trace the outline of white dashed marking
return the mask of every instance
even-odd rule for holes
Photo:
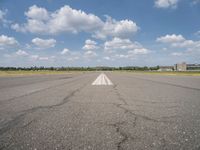
[[[101,73],[92,84],[93,85],[113,85],[113,84],[107,76],[103,73]]]

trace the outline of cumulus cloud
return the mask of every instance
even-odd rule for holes
[[[131,41],[130,39],[123,39],[114,37],[111,41],[106,41],[104,44],[104,48],[105,52],[112,53],[112,54],[111,58],[118,59],[131,59],[137,56],[142,55],[146,55],[150,53],[152,51],[148,49],[143,47],[140,43]]]
[[[29,9],[29,11],[25,12],[25,15],[29,18],[31,18],[37,20],[48,20],[49,18],[49,14],[47,10],[43,8],[38,7],[35,5],[31,6]]]
[[[93,37],[103,39],[110,36],[111,37],[115,36],[116,37],[124,37],[132,35],[137,32],[139,28],[136,23],[131,20],[127,20],[127,19],[119,21],[115,21],[117,20],[110,18],[112,17],[107,17],[106,21],[102,21],[99,17],[93,14],[89,14],[81,10],[77,10],[70,7],[70,6],[66,5],[57,10],[53,12],[50,12],[43,8],[34,5],[29,8],[29,9],[25,14],[27,17],[27,22],[23,24],[12,24],[11,28],[19,32],[28,32],[42,34],[57,34],[66,32],[69,33],[75,33],[84,32],[92,34]]]
[[[88,59],[89,59],[93,58],[97,56],[97,53],[93,51],[89,50],[90,51],[86,51],[84,54],[84,57]]]
[[[200,41],[195,41],[197,42],[190,40],[185,40],[181,42],[176,42],[171,44],[172,47],[183,48],[191,47],[196,45],[197,47],[200,43]]]
[[[182,53],[176,52],[175,52],[170,55],[176,56],[180,56],[184,53],[190,54],[188,53],[194,53],[199,54],[200,50],[199,51],[200,47],[200,41],[189,40],[184,38],[182,35],[178,35],[172,34],[173,35],[168,35],[158,38],[157,37],[157,42],[159,42],[167,44],[173,48],[180,48],[185,51],[180,52]]]
[[[40,55],[31,55],[30,58],[34,60],[38,60],[39,56]]]
[[[69,53],[70,52],[69,49],[65,48],[64,48],[61,53],[61,55],[64,55]]]
[[[139,30],[139,28],[136,23],[131,20],[127,20],[126,18],[126,20],[116,21],[117,20],[110,18],[112,17],[107,16],[107,19],[103,26],[103,28],[95,32],[95,34],[93,36],[97,38],[104,39],[109,36],[112,37],[126,37],[131,35],[135,33]]]
[[[12,22],[6,19],[7,10],[0,10],[0,26],[2,23],[3,27],[7,27],[8,24]]]
[[[46,33],[47,34],[54,34],[66,32],[71,32],[75,33],[83,31],[89,32],[95,30],[101,26],[103,25],[103,23],[100,18],[92,14],[87,14],[84,12],[80,10],[73,9],[69,6],[66,5],[62,7],[54,12],[50,12],[43,8],[33,5],[35,6],[31,6],[27,12],[25,12],[26,17],[27,15],[27,23],[21,25],[17,24],[13,24],[11,27],[17,31],[25,32],[28,31],[32,33],[37,33],[42,34]]]
[[[55,59],[55,56],[44,56],[34,55],[30,55],[30,57],[29,58],[34,61],[37,61],[35,60],[40,61],[51,61]]]
[[[157,38],[157,40],[155,41],[165,43],[170,43],[181,42],[185,40],[185,38],[181,35],[172,34],[172,35],[167,34],[167,35]]]
[[[106,41],[104,44],[104,49],[109,51],[110,50],[129,50],[137,48],[141,48],[142,46],[141,44],[137,42],[133,42],[129,39],[123,39],[115,37],[116,38],[114,38],[110,41]]]
[[[13,37],[9,37],[5,35],[1,35],[0,38],[0,47],[9,46],[14,46],[18,45],[18,41]]]
[[[26,51],[22,50],[18,50],[16,53],[17,56],[28,56],[29,55]]]
[[[176,8],[179,1],[180,0],[155,0],[155,6],[159,8]]]
[[[4,17],[6,13],[4,11],[0,10],[0,20],[4,19]]]
[[[0,10],[0,21],[4,22],[5,19],[6,11]]]
[[[95,41],[88,39],[85,41],[85,45],[83,47],[84,50],[94,50],[99,48],[97,45],[97,43]]]
[[[199,48],[200,46],[200,41],[196,41],[190,40],[185,39],[182,35],[178,35],[172,34],[173,35],[168,35],[157,38],[156,42],[157,40],[157,42],[166,43],[173,47],[182,48]]]
[[[133,55],[144,55],[150,53],[150,50],[149,50],[145,48],[139,48],[132,50],[128,51],[128,54]]]
[[[130,58],[132,56],[128,54],[116,54],[115,53],[114,58],[121,59],[126,58]]]
[[[56,41],[55,39],[48,39],[34,38],[33,40],[32,38],[32,43],[38,47],[43,49],[48,48],[55,47]]]
[[[80,59],[80,57],[78,56],[74,56],[67,59],[69,61],[75,61]]]

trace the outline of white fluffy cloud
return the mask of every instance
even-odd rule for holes
[[[69,61],[75,61],[80,59],[80,57],[78,56],[74,56],[67,59]]]
[[[84,50],[94,50],[99,48],[97,45],[97,43],[95,41],[88,39],[85,41],[85,45],[83,47]]]
[[[131,39],[126,39],[116,38],[116,37],[114,38],[110,41],[106,41],[104,45],[104,49],[107,50],[129,50],[137,48],[141,48],[143,46],[137,42],[133,42],[129,40]]]
[[[13,37],[9,37],[5,35],[1,35],[0,38],[0,46],[4,47],[5,46],[13,46],[18,45],[18,41]]]
[[[8,24],[12,22],[6,19],[7,10],[0,10],[0,25],[3,25],[3,27],[7,27]]]
[[[128,51],[128,54],[133,55],[144,55],[150,53],[150,50],[149,50],[145,48],[139,48],[132,50]]]
[[[30,60],[34,61],[38,60],[36,61],[51,61],[55,59],[55,56],[44,56],[34,55],[30,55],[29,59],[30,57]]]
[[[171,53],[171,55],[176,56],[182,56],[182,55],[187,53],[187,54],[191,53],[199,55],[200,49],[200,41],[189,40],[185,39],[182,35],[178,35],[172,34],[173,35],[168,35],[158,38],[157,37],[157,42],[159,42],[167,44],[171,47],[174,48],[178,48],[182,50],[182,52],[175,52]]]
[[[0,10],[0,21],[2,21],[2,23],[5,19],[6,12],[2,10]]]
[[[31,18],[37,20],[48,20],[49,18],[49,14],[47,10],[43,8],[38,7],[35,5],[31,6],[29,9],[29,11],[25,12],[25,15],[29,18]]]
[[[84,57],[88,59],[89,59],[93,58],[97,56],[97,53],[93,51],[89,50],[90,51],[86,51],[84,54]]]
[[[182,35],[178,35],[172,34],[173,35],[168,35],[157,38],[156,42],[157,40],[157,42],[166,43],[173,47],[180,48],[200,48],[200,41],[196,41],[190,40],[185,39]]]
[[[66,48],[65,47],[61,53],[61,55],[64,55],[69,53],[70,52],[69,49]]]
[[[29,57],[33,60],[38,60],[39,56],[40,55],[32,55]]]
[[[55,39],[48,39],[34,38],[33,40],[32,38],[32,43],[38,47],[41,48],[48,48],[55,47],[56,41]]]
[[[43,8],[34,5],[29,8],[29,9],[25,14],[27,17],[27,22],[21,25],[17,23],[12,25],[11,28],[19,32],[28,32],[42,34],[57,34],[65,32],[72,33],[84,32],[92,34],[93,37],[98,38],[104,39],[109,36],[112,37],[123,37],[132,35],[137,32],[139,28],[136,23],[131,20],[125,20],[117,21],[111,18],[112,17],[107,17],[107,19],[105,22],[103,21],[97,16],[93,14],[88,14],[81,10],[72,9],[70,6],[66,5],[57,10],[53,12],[50,12]]]
[[[29,55],[26,51],[22,50],[18,50],[16,53],[17,56],[28,56]]]
[[[103,25],[103,23],[100,19],[100,18],[92,14],[87,14],[84,12],[80,10],[76,10],[71,8],[71,7],[66,5],[62,7],[54,12],[50,12],[45,9],[46,8],[41,8],[35,5],[33,7],[32,5],[26,13],[25,11],[25,15],[29,18],[27,18],[27,23],[26,23],[22,25],[16,24],[12,25],[12,28],[16,30],[16,31],[20,31],[24,32],[28,31],[32,33],[49,34],[55,34],[65,32],[71,32],[75,33],[83,31],[89,32],[95,30],[101,26]]]
[[[155,41],[165,43],[170,43],[181,42],[185,40],[185,39],[182,35],[178,35],[174,34],[170,35],[167,34],[167,35],[157,38],[157,40]]]
[[[199,41],[185,40],[181,42],[176,42],[171,44],[172,47],[183,48],[191,47],[200,45],[200,41]]]
[[[93,36],[97,38],[104,39],[109,36],[114,37],[126,37],[131,35],[135,33],[139,30],[139,28],[136,23],[130,20],[126,20],[116,21],[117,20],[113,19],[112,18],[107,16],[107,19],[105,23],[104,24],[103,28],[95,32],[95,34]]]
[[[176,8],[179,1],[180,0],[155,0],[155,6],[159,8]]]
[[[113,38],[111,41],[106,41],[104,44],[104,50],[107,52],[112,53],[111,59],[123,59],[128,58],[126,59],[131,59],[139,55],[145,55],[150,53],[151,52],[150,50],[143,47],[140,43],[131,41],[130,39]]]

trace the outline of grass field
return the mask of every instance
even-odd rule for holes
[[[179,76],[177,75],[188,76],[200,76],[200,71],[195,72],[193,71],[176,72],[167,72],[153,71],[128,71],[128,72],[140,74],[144,74],[157,75],[174,75]]]
[[[82,72],[80,71],[52,71],[48,70],[38,71],[24,71],[18,70],[20,71],[0,71],[0,77],[9,76],[19,76],[34,75],[46,75],[61,74],[69,74],[77,72]]]
[[[0,77],[13,76],[18,76],[35,75],[47,75],[62,74],[66,74],[79,73],[83,73],[88,71],[52,71],[48,70],[36,71],[25,71],[19,70],[17,71],[0,71]],[[127,72],[139,74],[143,74],[156,75],[175,75],[179,76],[177,75],[188,76],[200,76],[200,71],[198,72],[188,72],[190,71],[182,72],[166,72],[150,71],[118,71],[121,72]]]

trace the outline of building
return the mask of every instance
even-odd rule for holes
[[[200,64],[187,64],[187,70],[192,71],[199,71],[200,69]]]
[[[173,71],[174,69],[174,67],[172,66],[159,66],[158,72],[159,71]]]
[[[185,62],[181,63],[175,64],[174,69],[176,71],[187,71],[187,64]]]

